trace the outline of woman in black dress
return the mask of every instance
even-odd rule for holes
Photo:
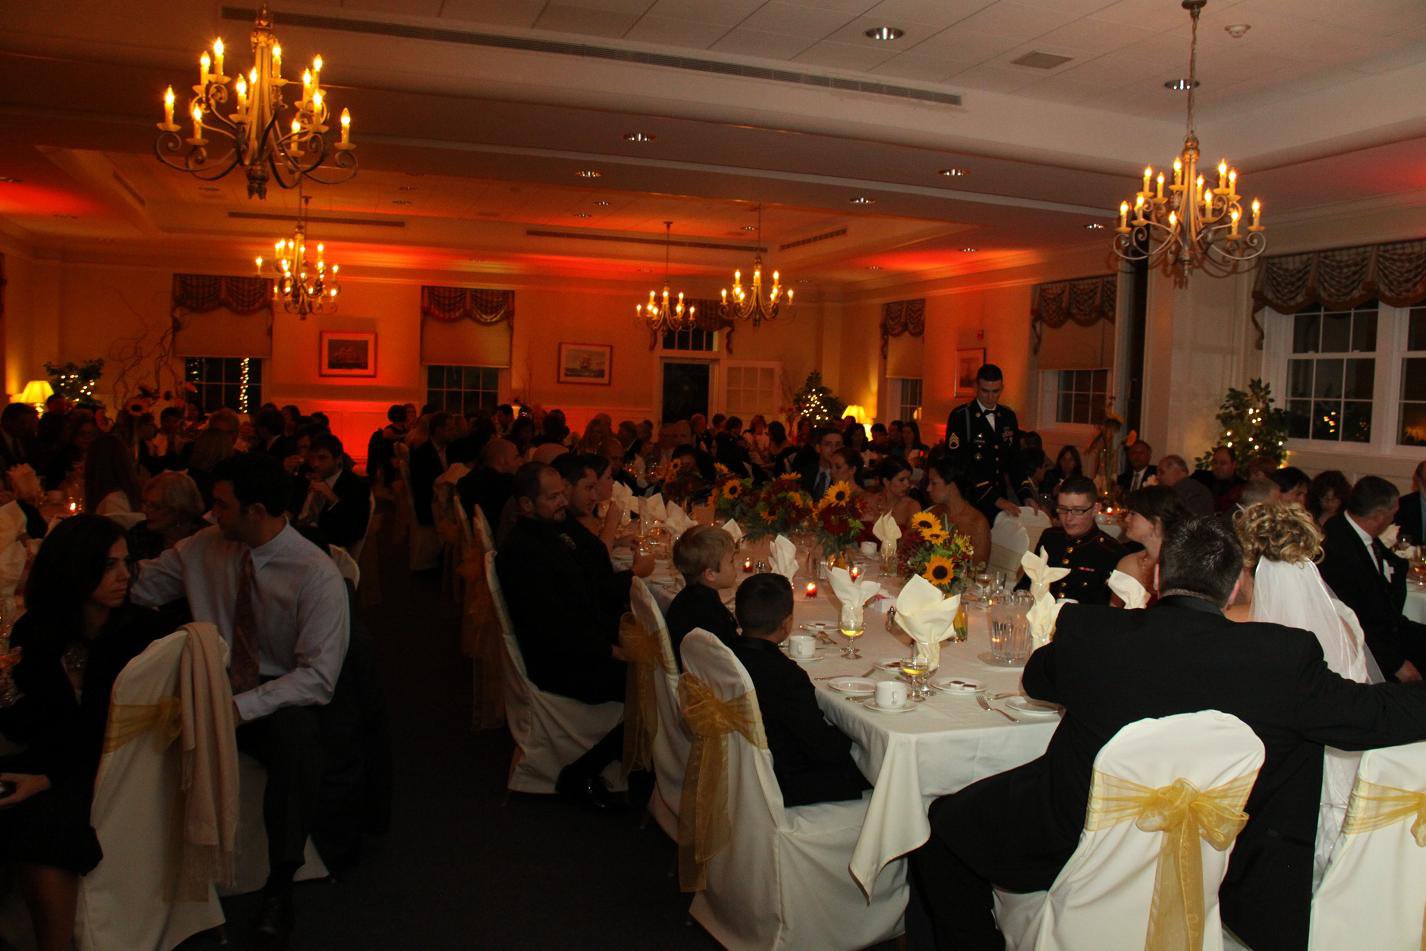
[[[129,570],[123,530],[109,518],[84,514],[67,519],[48,534],[36,557],[25,589],[27,612],[14,625],[10,645],[23,653],[11,672],[18,697],[0,711],[0,732],[25,748],[21,753],[0,759],[0,780],[14,789],[0,801],[0,858],[19,865],[23,893],[41,951],[69,949],[73,934],[79,876],[95,868],[103,855],[88,816],[113,684],[125,664],[165,631],[156,613],[128,603]]]

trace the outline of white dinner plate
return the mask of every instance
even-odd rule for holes
[[[799,658],[797,657],[792,658],[797,662],[803,664],[819,662],[825,659],[827,655],[813,655],[815,656]]]
[[[1058,716],[1061,709],[1056,705],[1018,695],[1005,699],[1005,705],[1018,713],[1042,716]]]
[[[946,692],[973,694],[984,687],[979,681],[961,678],[949,678],[934,681],[932,685]]]
[[[1014,662],[997,660],[989,651],[978,653],[978,659],[983,663],[992,666],[1014,668],[1023,668],[1025,665],[1025,661]]]
[[[831,679],[827,685],[832,689],[850,696],[869,696],[874,694],[876,685],[874,681],[866,679],[851,677]]]
[[[862,705],[867,709],[882,713],[895,714],[910,712],[916,708],[917,704],[913,701],[909,700],[900,707],[880,707],[874,699]]]

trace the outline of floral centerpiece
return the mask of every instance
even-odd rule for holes
[[[799,476],[795,474],[784,474],[766,485],[745,503],[745,518],[738,520],[748,537],[756,539],[790,532],[801,525],[811,512],[812,504],[810,497],[802,490]]]
[[[828,487],[812,512],[808,528],[815,533],[825,552],[835,553],[839,559],[845,560],[845,550],[853,545],[864,528],[859,506],[851,484],[844,482],[837,482]]]
[[[756,503],[758,494],[753,491],[753,482],[751,478],[739,478],[726,467],[718,463],[715,467],[716,476],[710,499],[717,517],[723,520],[732,519],[737,520],[740,526],[749,521],[750,510]]]
[[[969,536],[953,531],[939,516],[929,512],[921,512],[912,517],[898,547],[898,560],[902,574],[917,574],[948,596],[963,593],[972,570],[973,550]],[[963,604],[954,621],[955,639],[962,642],[968,634],[968,621]]]
[[[661,491],[666,501],[681,505],[694,504],[707,497],[708,486],[700,476],[697,465],[687,458],[672,460],[670,472],[662,487]]]

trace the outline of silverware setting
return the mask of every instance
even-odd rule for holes
[[[1019,722],[1018,718],[1001,709],[991,706],[985,694],[979,692],[976,697],[978,703],[985,711],[998,713],[1011,722]]]

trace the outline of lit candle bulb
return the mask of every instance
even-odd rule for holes
[[[238,101],[237,105],[239,114],[245,112],[247,104],[247,99],[248,85],[245,77],[239,76],[235,85]]]
[[[275,44],[272,48],[272,66],[274,77],[280,78],[282,50],[280,44]]]
[[[71,515],[73,515],[77,513],[78,506],[76,501],[70,501],[68,505],[68,510]]]
[[[1214,189],[1205,189],[1203,193],[1204,211],[1206,217],[1211,215],[1214,196]]]
[[[1218,173],[1218,187],[1221,189],[1226,187],[1227,181],[1228,166],[1225,159],[1221,159],[1217,167]]]
[[[1239,223],[1241,215],[1241,211],[1235,208],[1230,214],[1231,222],[1231,226],[1230,237],[1237,238],[1239,235]]]
[[[174,127],[173,119],[175,100],[175,95],[171,85],[167,87],[163,98],[165,114],[165,126],[171,129]]]
[[[320,73],[323,67],[323,60],[320,54],[314,57],[312,66],[313,80],[313,89],[314,93],[320,90]]]
[[[1127,201],[1122,201],[1120,207],[1120,222],[1119,226],[1121,230],[1127,230],[1127,218],[1129,207]]]
[[[805,597],[810,598],[816,598],[818,588],[815,581],[810,581],[806,583],[805,592]]]
[[[262,268],[264,260],[262,256],[259,256],[255,258],[256,267],[260,272]]]
[[[201,91],[202,87],[207,85],[211,63],[211,57],[205,49],[200,58],[200,81],[199,86]]]
[[[795,292],[794,290],[788,290],[786,298],[788,304],[792,305]]]
[[[1151,181],[1152,177],[1152,167],[1146,166],[1144,170],[1143,179],[1144,179],[1142,192],[1147,196],[1150,192]]]
[[[1168,218],[1168,223],[1171,231],[1176,230],[1177,226],[1177,217],[1176,212],[1170,211]]]
[[[290,150],[293,155],[299,155],[302,153],[301,126],[300,122],[297,118],[293,118],[291,125]]]
[[[1260,228],[1261,202],[1255,198],[1252,203],[1253,220],[1251,228],[1255,229]]]
[[[1174,175],[1174,185],[1182,185],[1182,172],[1183,168],[1181,159],[1175,158],[1173,163]]]
[[[752,573],[754,569],[753,559],[750,557],[745,557],[742,568],[744,573]]]
[[[726,288],[720,289],[720,294],[722,303],[726,304],[727,300],[728,292]]]
[[[1228,176],[1228,188],[1230,193],[1236,197],[1236,185],[1238,174],[1236,169],[1230,169]]]
[[[311,97],[312,89],[312,83],[313,79],[311,69],[306,69],[303,73],[302,79],[303,83],[303,91],[302,102],[306,102]]]
[[[215,75],[219,77],[223,76],[224,50],[224,44],[221,38],[217,38],[214,42],[213,47]]]
[[[322,109],[323,95],[320,91],[314,91],[311,99],[312,107],[313,114],[320,114]]]
[[[193,121],[193,138],[197,140],[202,140],[202,129],[203,125],[202,118],[202,108],[196,101],[192,106],[190,113]]]
[[[341,114],[340,120],[341,128],[341,145],[349,145],[349,137],[350,133],[351,117],[348,109],[344,108]]]
[[[1165,176],[1161,171],[1156,178],[1156,197],[1161,200],[1163,198],[1163,194],[1165,181]]]

